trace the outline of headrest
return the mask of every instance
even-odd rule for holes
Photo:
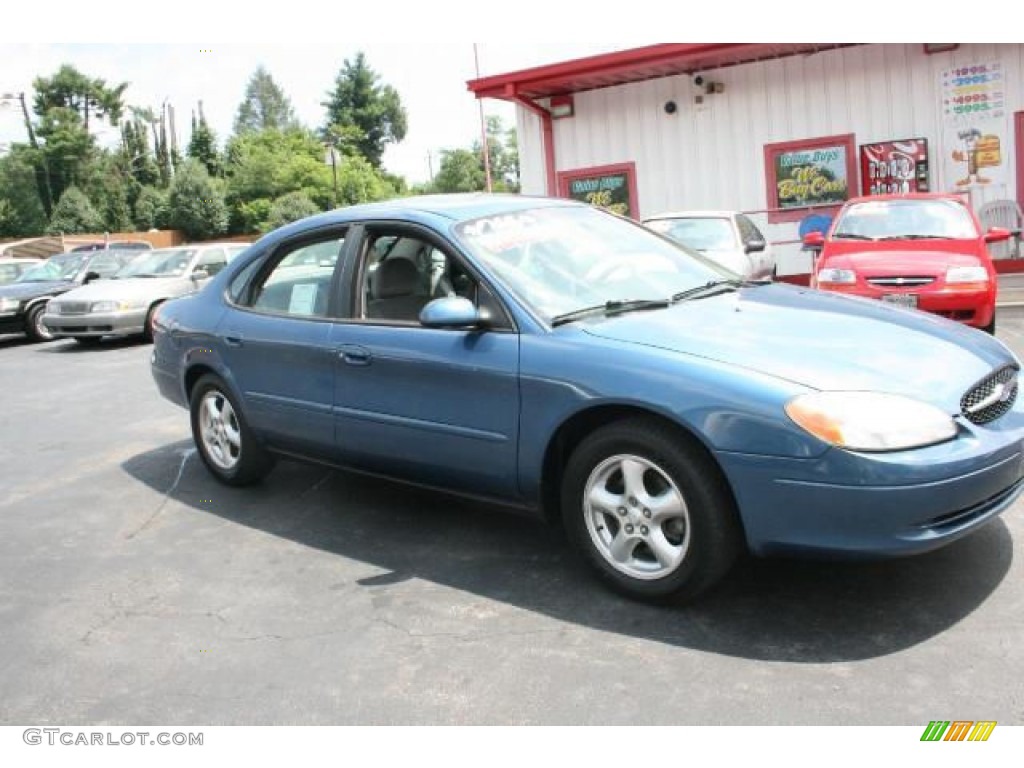
[[[418,270],[411,260],[401,258],[394,258],[381,261],[374,277],[374,298],[383,299],[414,294],[419,275]]]

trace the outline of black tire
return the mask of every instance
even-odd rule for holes
[[[89,347],[96,346],[100,343],[101,339],[100,337],[86,336],[73,336],[75,342],[82,346]]]
[[[144,323],[143,338],[144,336],[145,341],[152,343],[153,341],[153,318],[160,304],[160,302],[151,306],[148,311]]]
[[[981,329],[987,333],[994,336],[996,332],[996,318],[994,313],[991,322],[986,326]]]
[[[192,390],[190,401],[191,424],[195,445],[203,462],[216,479],[230,486],[244,486],[253,484],[264,478],[274,466],[274,458],[260,444],[246,422],[238,405],[221,379],[213,374],[207,374],[200,378]],[[230,411],[222,411],[229,424],[223,426],[220,439],[224,446],[208,445],[200,423],[203,404],[208,396],[222,409],[225,403],[230,406]],[[233,444],[227,445],[224,429],[233,429],[239,437],[237,452]]]
[[[42,324],[41,319],[46,309],[46,303],[41,303],[32,307],[28,312],[26,316],[25,329],[26,336],[31,340],[35,342],[43,342],[52,341],[54,338],[53,334]]]
[[[743,547],[743,538],[733,497],[719,468],[699,444],[658,420],[640,418],[613,423],[596,431],[584,439],[570,457],[563,480],[561,503],[565,529],[577,552],[611,588],[630,597],[650,602],[682,602],[694,599],[715,585],[729,570]],[[639,475],[646,495],[636,500],[627,488],[624,473],[619,472],[625,503],[611,514],[584,505],[584,494],[592,477],[598,479],[623,456],[634,467],[634,457],[650,465]],[[652,570],[639,577],[623,571],[629,564],[611,565],[612,545],[598,543],[603,535],[617,540],[629,528],[630,562],[646,568],[649,557]],[[683,513],[672,521],[655,524],[645,504],[670,497],[648,493],[652,484],[661,492],[681,496]],[[674,545],[680,559],[674,566],[664,566],[646,543],[657,535],[662,540]],[[614,469],[607,483],[596,481],[603,492],[616,485]],[[629,506],[631,500],[639,501],[639,510]]]

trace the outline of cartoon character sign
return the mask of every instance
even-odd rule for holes
[[[983,168],[998,168],[1001,164],[1001,149],[1000,138],[993,134],[983,134],[978,128],[971,127],[957,131],[957,136],[962,144],[962,148],[952,150],[952,159],[957,163],[966,163],[966,177],[955,181],[956,187],[967,187],[973,183],[982,184],[989,184],[993,180],[982,175],[980,171]]]

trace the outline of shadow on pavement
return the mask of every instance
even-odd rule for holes
[[[41,344],[38,350],[51,353],[66,354],[101,352],[106,350],[130,348],[147,345],[150,343],[141,337],[112,337],[102,338],[96,342],[83,344],[71,339],[59,339]]]
[[[182,454],[193,445],[188,440],[132,457],[121,465],[130,475],[163,494],[182,472],[172,498],[202,512],[389,571],[358,583],[368,589],[381,589],[414,577],[586,627],[719,654],[751,659],[806,663],[856,661],[905,650],[948,629],[976,609],[1000,585],[1012,562],[1012,539],[1001,519],[943,550],[911,558],[871,563],[823,562],[748,559],[740,563],[720,587],[694,606],[661,608],[635,603],[608,592],[573,558],[566,545],[542,523],[508,514],[497,508],[345,472],[281,461],[264,483],[248,489],[229,489],[216,482],[194,454],[182,467]],[[215,508],[199,501],[217,498]]]

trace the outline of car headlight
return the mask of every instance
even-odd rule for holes
[[[895,451],[926,446],[952,439],[958,431],[952,417],[936,407],[904,396],[882,393],[847,391],[813,393],[796,397],[785,406],[786,413],[794,422],[811,434],[832,445],[858,451]]]
[[[824,268],[819,271],[817,279],[819,284],[829,283],[850,285],[856,283],[856,273],[852,270],[848,269],[830,268]]]
[[[988,283],[989,277],[985,268],[981,266],[961,266],[949,268],[946,275],[946,283],[955,285],[969,283]]]
[[[19,307],[20,301],[19,299],[5,297],[0,299],[0,311],[14,311]]]

